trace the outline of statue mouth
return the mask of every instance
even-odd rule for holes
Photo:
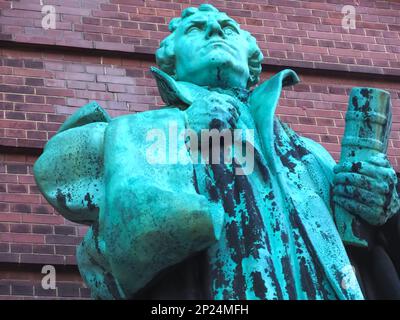
[[[233,53],[236,50],[233,47],[226,42],[221,40],[213,40],[215,41],[210,41],[207,45],[208,48],[210,46],[214,48],[219,47],[224,47]]]

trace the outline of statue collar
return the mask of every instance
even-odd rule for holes
[[[273,128],[273,123],[276,109],[281,93],[283,87],[297,84],[300,80],[294,70],[286,69],[272,76],[272,77],[258,86],[250,93],[247,103],[254,120],[255,125],[260,137],[263,153],[273,173],[276,171],[275,161]],[[167,74],[157,68],[151,66],[151,71],[155,77],[160,94],[162,99],[167,106],[173,106],[183,110],[190,106],[194,100],[210,93],[209,89],[187,82],[177,81]]]
[[[258,86],[253,92],[245,89],[233,88],[230,90],[225,90],[221,89],[211,90],[208,88],[199,86],[189,82],[177,81],[161,70],[155,67],[151,67],[151,71],[156,80],[157,85],[162,99],[167,106],[174,106],[183,110],[190,106],[194,100],[204,95],[209,94],[210,91],[216,91],[220,93],[230,94],[233,93],[237,98],[243,102],[248,103],[250,99],[253,102],[264,98],[264,95],[272,91],[271,84],[279,86],[273,89],[278,89],[280,97],[281,87],[293,85],[299,82],[299,78],[295,72],[289,69],[284,70],[275,75],[270,79]],[[275,81],[271,81],[277,78],[278,82]],[[280,81],[282,85],[278,85]]]

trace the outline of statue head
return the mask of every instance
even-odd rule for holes
[[[160,47],[156,53],[157,64],[162,70],[177,80],[189,82],[202,86],[225,88],[234,87],[249,88],[258,82],[263,56],[254,38],[249,32],[242,30],[237,22],[211,5],[204,4],[196,8],[191,7],[182,11],[181,17],[172,19],[169,25],[170,35],[162,41]]]

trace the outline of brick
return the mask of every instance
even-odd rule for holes
[[[16,67],[23,67],[23,62],[22,60],[14,59],[3,59],[4,64],[5,66]]]
[[[0,253],[0,263],[15,263],[19,262],[19,255],[14,253]]]
[[[17,130],[11,129],[5,129],[5,136],[15,138],[24,138],[26,137],[26,133],[25,130],[15,129]]]
[[[25,60],[24,61],[24,66],[27,68],[39,69],[43,69],[44,66],[42,61]]]
[[[11,294],[14,295],[29,296],[33,296],[33,288],[32,284],[13,284],[11,287]]]
[[[53,232],[53,227],[49,225],[33,225],[32,228],[32,232],[38,234],[52,234]]]
[[[0,281],[0,295],[3,296],[9,296],[11,291],[11,288],[9,284],[2,284]]]
[[[316,120],[314,118],[304,117],[298,117],[299,123],[302,124],[312,125],[316,125]]]
[[[10,208],[11,212],[28,213],[32,212],[31,211],[31,206],[27,204],[17,203],[15,204],[11,204]]]
[[[83,36],[85,40],[96,41],[101,41],[102,39],[102,35],[97,33],[89,33],[85,32]]]
[[[12,110],[13,108],[13,103],[9,102],[7,102],[1,101],[0,104],[0,110]]]
[[[26,263],[39,264],[43,265],[44,264],[54,264],[52,265],[64,264],[64,257],[55,255],[41,254],[21,254],[21,263]]]
[[[28,130],[27,135],[28,140],[33,139],[42,140],[46,140],[47,136],[47,132],[43,131],[44,132],[36,131],[29,131]]]
[[[5,75],[4,77],[3,75],[3,80],[4,84],[10,84],[19,85],[23,85],[24,83],[24,79],[21,77],[17,77]],[[0,66],[2,62],[0,59]]]
[[[68,80],[67,83],[67,87],[71,89],[86,89],[87,87],[87,83],[82,81],[78,81]]]
[[[0,85],[0,92],[9,92],[23,94],[30,94],[34,93],[34,89],[30,87],[26,86],[22,86],[4,85]]]
[[[83,298],[90,298],[91,296],[91,292],[89,288],[80,288],[80,296]]]
[[[10,232],[17,233],[29,233],[31,228],[30,229],[30,225],[24,224],[11,224],[10,227]]]
[[[34,215],[23,215],[22,218],[22,222],[27,223],[38,223],[54,225],[58,224],[62,224],[64,220],[64,218],[59,215],[52,215],[36,214]]]
[[[17,142],[17,146],[20,147],[26,147],[37,148],[42,149],[44,146],[45,142],[43,141],[32,139],[18,139]]]
[[[32,253],[32,245],[30,244],[11,244],[10,247],[12,253]]]
[[[7,164],[7,172],[11,174],[27,174],[27,166],[24,164]]]
[[[25,102],[30,103],[35,103],[44,104],[45,102],[45,98],[42,96],[38,96],[26,95],[25,98]]]
[[[8,192],[11,193],[27,193],[27,187],[25,185],[17,184],[18,185],[12,184],[8,184]]]
[[[49,288],[50,289],[45,289],[40,285],[36,285],[38,286],[34,286],[34,295],[36,296],[49,298],[50,297],[56,297],[57,295],[57,291],[58,290]]]
[[[42,235],[25,234],[13,233],[3,233],[5,234],[0,234],[0,241],[5,242],[30,243],[43,243],[44,239]]]
[[[6,119],[24,120],[25,120],[25,114],[20,112],[14,112],[10,111],[5,113]]]
[[[19,76],[38,77],[48,78],[52,76],[54,74],[51,72],[46,70],[32,69],[14,69],[14,75]]]
[[[76,284],[67,283],[59,282],[57,286],[59,296],[66,297],[74,297],[79,296],[79,292],[80,286]]]
[[[25,80],[25,84],[28,86],[44,86],[44,81],[43,79],[35,78],[26,78]]]
[[[9,224],[4,223],[0,223],[0,232],[9,232]]]
[[[326,135],[321,135],[320,138],[322,143],[333,143],[337,144],[339,142],[337,137],[336,136]]]
[[[8,253],[10,249],[10,245],[7,243],[0,243],[0,252],[7,253]]]
[[[74,246],[56,245],[55,248],[56,254],[63,255],[75,255],[76,253],[76,247]]]
[[[52,214],[54,210],[49,206],[39,205],[32,205],[31,207],[32,212],[38,214]]]
[[[70,265],[74,266],[77,265],[77,260],[75,255],[71,256],[65,256],[65,263],[66,265]]]
[[[88,90],[95,91],[106,91],[106,85],[102,83],[89,83],[87,84]]]
[[[57,96],[61,96],[65,97],[66,96],[70,96],[70,97],[74,95],[73,91],[68,89],[54,88],[37,88],[36,90],[37,94],[42,95]]]
[[[87,24],[100,25],[101,20],[99,18],[87,17],[82,17],[82,22],[85,24]]]
[[[75,229],[74,227],[66,226],[55,226],[54,228],[54,232],[55,234],[66,235],[75,235],[76,233]]]
[[[52,245],[33,245],[33,253],[42,254],[55,254],[54,246]],[[56,252],[56,254],[60,254],[58,253]]]
[[[144,71],[139,69],[126,69],[126,76],[132,77],[134,78],[143,77],[144,75]]]
[[[121,27],[121,25],[123,21],[119,20],[116,20],[103,18],[101,21],[101,25],[104,26],[118,27],[117,28]],[[100,39],[92,39],[95,40],[100,40],[100,42],[102,37],[100,34]],[[91,34],[94,35],[98,35],[96,34]]]
[[[76,237],[71,236],[57,235],[46,235],[46,243],[51,244],[59,244],[72,245],[76,245],[80,243],[81,239]]]
[[[108,83],[123,84],[133,85],[134,84],[134,80],[130,78],[126,77],[111,76],[103,75],[97,75],[97,81],[102,82]]]
[[[14,102],[24,102],[24,97],[23,95],[11,94],[6,94],[5,96],[5,100],[11,101]]]

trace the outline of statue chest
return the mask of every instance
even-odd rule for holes
[[[272,175],[262,156],[256,148],[254,170],[250,175],[237,175],[235,170],[238,165],[234,161],[231,165],[219,164],[195,167],[199,191],[213,201],[222,203],[225,211],[225,223],[221,239],[207,251],[209,263],[208,280],[211,297],[218,299],[312,299],[325,298],[334,299],[335,295],[320,265],[299,217],[302,212],[297,210],[287,198],[302,191],[304,197],[318,197],[304,164],[300,162],[295,165],[296,171],[281,167],[280,175],[285,173],[285,190],[282,189],[277,176]]]

